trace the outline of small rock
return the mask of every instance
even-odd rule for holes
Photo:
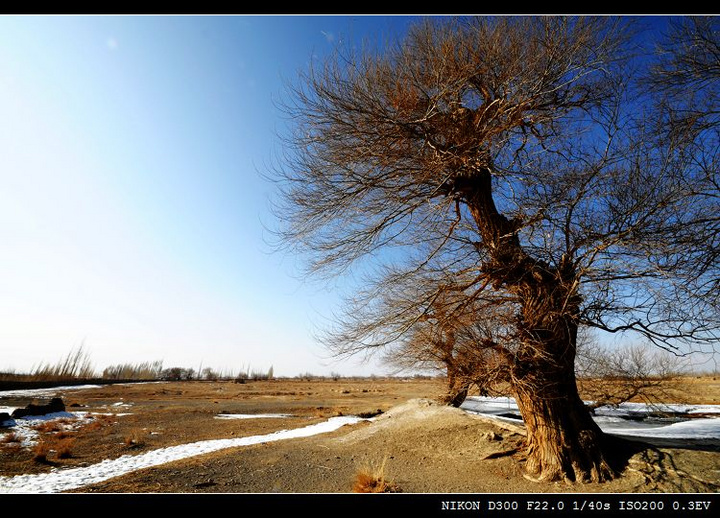
[[[49,403],[45,404],[39,404],[31,403],[24,408],[20,408],[13,411],[12,416],[14,418],[18,418],[28,416],[38,416],[65,411],[65,406],[61,398],[57,397],[51,399]]]
[[[492,432],[488,432],[483,435],[484,439],[488,441],[499,441],[503,439],[504,438],[500,435],[496,433],[491,431]]]
[[[15,425],[15,423],[13,419],[8,412],[0,412],[0,428],[5,427],[10,427]]]

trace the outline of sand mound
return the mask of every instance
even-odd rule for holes
[[[512,434],[525,435],[523,427],[472,414],[460,409],[441,404],[429,399],[419,398],[410,400],[393,408],[371,420],[368,426],[361,427],[341,437],[339,441],[350,443],[364,441],[375,435],[404,434],[423,430],[429,433],[436,433],[441,429],[459,429],[486,425],[490,428],[487,433],[497,433],[496,429]]]

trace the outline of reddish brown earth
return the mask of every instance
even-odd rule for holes
[[[360,379],[308,380],[294,379],[250,382],[241,385],[229,382],[183,382],[118,385],[62,392],[68,411],[88,412],[92,417],[66,428],[46,426],[41,439],[49,448],[44,461],[34,458],[35,452],[9,440],[10,428],[0,432],[0,476],[45,472],[54,469],[91,465],[105,459],[144,453],[161,447],[211,439],[249,436],[302,427],[339,415],[378,415],[372,420],[350,425],[328,434],[228,449],[138,471],[74,491],[83,493],[351,493],[359,472],[383,473],[391,488],[406,493],[615,493],[654,492],[715,493],[720,487],[720,453],[714,448],[691,449],[680,444],[662,448],[638,444],[622,461],[622,475],[611,483],[595,484],[537,483],[523,477],[523,428],[504,424],[432,403],[444,391],[441,380]],[[670,402],[720,404],[720,382],[711,377],[675,379],[665,385],[663,394]],[[220,414],[288,414],[292,417],[231,420],[215,418]],[[0,401],[0,405],[23,406],[31,401],[23,398]]]

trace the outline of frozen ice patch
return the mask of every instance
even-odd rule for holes
[[[641,403],[624,403],[613,407],[609,406],[597,408],[593,417],[603,431],[614,434],[645,438],[697,440],[707,440],[720,441],[720,406],[716,405],[689,405],[675,404],[649,405]],[[521,418],[517,405],[513,398],[503,397],[468,397],[461,407],[467,411],[488,417],[518,422]],[[699,414],[718,415],[719,417],[697,417]],[[669,418],[656,417],[663,413],[668,414]]]

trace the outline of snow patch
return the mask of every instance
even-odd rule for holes
[[[242,419],[265,418],[287,418],[292,416],[288,414],[227,414],[223,413],[215,416],[216,419]]]
[[[281,440],[305,437],[331,432],[345,425],[357,423],[363,419],[347,416],[331,418],[327,421],[294,430],[284,430],[268,434],[240,438],[211,440],[164,448],[134,456],[126,455],[116,459],[106,460],[92,466],[53,471],[48,473],[33,475],[20,475],[12,477],[0,477],[0,493],[57,493],[100,482],[137,470],[164,464],[170,462],[225,449]]]
[[[601,407],[595,410],[594,419],[604,432],[620,435],[629,435],[640,438],[707,440],[720,441],[720,405],[685,405],[679,404],[649,405],[641,403],[624,403],[614,407]],[[518,423],[522,422],[519,410],[514,398],[496,397],[468,397],[461,407],[469,412],[497,419]],[[670,414],[672,418],[660,418],[655,416],[658,412]],[[697,414],[718,415],[719,417],[696,417]]]

